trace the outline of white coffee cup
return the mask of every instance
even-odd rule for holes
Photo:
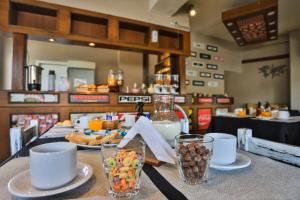
[[[30,149],[30,166],[31,182],[34,187],[40,189],[52,189],[60,187],[70,182],[76,177],[77,173],[77,167],[76,169],[77,161],[76,153],[77,148],[75,144],[70,143],[66,142],[56,142],[52,143],[43,144]]]
[[[89,127],[89,122],[92,118],[92,116],[83,116],[79,118],[80,123],[78,124],[80,124],[80,128],[84,129],[88,129]]]
[[[289,111],[279,111],[278,114],[278,118],[283,119],[287,119],[291,116],[290,115]]]
[[[215,164],[222,165],[228,165],[234,163],[236,159],[237,140],[236,136],[228,134],[222,133],[209,133],[205,135],[213,138],[214,139],[213,146],[213,153],[211,162]]]
[[[135,123],[136,116],[135,115],[127,114],[129,115],[125,115],[125,121],[124,126],[128,127],[132,127]]]

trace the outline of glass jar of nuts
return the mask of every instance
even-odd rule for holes
[[[212,154],[213,138],[208,136],[204,136],[199,134],[187,134],[185,135],[180,135],[176,136],[175,141],[175,148],[178,160],[178,166],[180,175],[182,180],[187,183],[193,185],[201,183],[208,180],[210,159]]]

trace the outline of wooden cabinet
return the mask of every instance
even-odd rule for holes
[[[93,42],[97,44],[96,47],[103,47],[107,48],[129,50],[159,54],[167,52],[176,55],[180,55],[189,56],[190,52],[190,33],[183,31],[144,22],[85,10],[58,5],[34,0],[1,0],[0,5],[0,28],[6,32],[21,33],[31,36],[37,36],[41,39],[47,40],[51,37],[63,38],[71,43],[84,44],[85,46],[87,42]],[[151,31],[158,31],[158,42],[151,42]]]
[[[24,27],[41,29],[48,31],[56,31],[57,29],[57,10],[44,7],[37,6],[31,5],[15,2],[11,1],[9,5],[10,5],[9,16],[9,24],[11,25],[22,26]]]
[[[107,18],[103,18],[74,13],[71,13],[71,34],[86,36],[88,37],[102,39],[107,39],[108,37],[108,20]]]

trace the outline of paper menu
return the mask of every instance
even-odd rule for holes
[[[124,139],[130,139],[134,138],[137,134],[140,134],[143,139],[156,158],[157,159],[161,161],[173,164],[175,164],[176,156],[175,150],[171,148],[171,147],[166,141],[153,126],[151,122],[148,118],[141,116],[137,122],[134,125],[127,133]],[[118,146],[122,147],[126,146],[127,142],[126,140],[122,140]]]

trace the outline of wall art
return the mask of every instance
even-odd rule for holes
[[[195,77],[197,76],[197,71],[193,70],[186,70],[186,76]]]
[[[193,86],[201,86],[201,87],[205,86],[205,85],[204,81],[194,80],[193,81]]]
[[[205,48],[205,44],[198,42],[193,42],[193,47],[196,48],[204,50]]]
[[[200,58],[204,59],[209,60],[211,59],[211,55],[209,54],[201,53],[199,54]]]
[[[213,88],[218,87],[219,87],[219,82],[215,81],[208,81],[207,84],[208,87],[215,87]]]
[[[214,70],[218,70],[218,65],[214,64],[207,64],[207,69]]]
[[[200,77],[211,78],[211,73],[205,72],[200,72]]]
[[[259,73],[263,74],[264,78],[268,78],[270,76],[272,79],[283,74],[287,71],[287,67],[286,65],[282,65],[274,66],[274,64],[270,65],[265,65],[261,67],[258,69]]]
[[[218,47],[210,45],[207,45],[207,50],[210,51],[218,52]]]
[[[197,57],[197,52],[193,51],[190,52],[190,57]]]
[[[222,74],[214,74],[214,79],[218,79],[223,80],[224,79],[224,75]]]
[[[213,60],[223,62],[224,60],[224,58],[220,56],[214,55],[213,58]]]
[[[200,68],[204,68],[205,64],[204,62],[198,61],[192,61],[192,66],[195,67]]]

